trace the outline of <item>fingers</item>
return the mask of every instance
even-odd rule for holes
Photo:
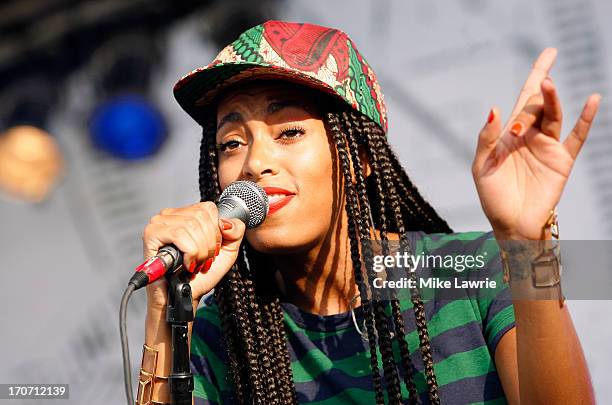
[[[550,77],[548,77],[543,80],[541,85],[543,100],[544,101],[542,122],[540,126],[542,132],[547,135],[559,141],[562,128],[562,110],[560,101],[555,87]]]
[[[216,206],[211,202],[204,202],[185,207],[164,209],[157,215],[152,217],[143,237],[145,244],[145,250],[149,256],[156,254],[158,249],[165,244],[174,243],[183,253],[184,266],[191,272],[195,271],[196,266],[204,264],[208,259],[218,254],[220,249],[222,238],[218,223],[218,214]]]
[[[225,272],[233,264],[240,249],[240,245],[244,236],[246,225],[238,219],[219,219],[218,224],[223,236],[221,252],[214,260],[209,260],[205,265],[204,272],[212,273],[214,274],[220,271]]]
[[[513,136],[522,136],[531,126],[539,126],[543,115],[543,97],[541,94],[537,94],[530,97],[527,101],[523,109],[510,124],[509,131]]]
[[[598,110],[601,98],[601,95],[597,94],[593,94],[587,99],[580,116],[572,131],[567,137],[564,142],[564,146],[572,158],[572,159],[576,159],[577,156],[588,135],[592,123]]]
[[[540,54],[534,63],[531,71],[523,86],[511,113],[509,122],[514,121],[515,117],[521,112],[528,99],[535,94],[540,93],[540,85],[543,79],[547,77],[555,61],[557,54],[557,50],[554,48],[545,48]]]
[[[487,122],[482,129],[479,135],[476,152],[472,168],[472,174],[476,177],[480,171],[488,157],[494,152],[501,132],[501,123],[499,110],[496,106],[490,110]]]
[[[244,234],[246,226],[243,222],[238,219],[219,219],[219,229],[221,230],[223,237],[223,244],[226,245],[230,244],[233,242],[241,240]]]
[[[183,254],[183,264],[188,268],[195,268],[200,250],[197,243],[185,227],[175,227],[160,223],[149,223],[145,228],[143,239],[146,247],[145,248],[148,257],[154,256],[161,247],[168,244],[174,244]]]

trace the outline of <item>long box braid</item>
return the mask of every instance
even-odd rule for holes
[[[406,232],[410,230],[420,230],[428,233],[453,231],[448,225],[423,198],[411,181],[391,149],[384,132],[373,122],[361,114],[335,103],[330,103],[322,117],[335,145],[343,176],[346,198],[345,209],[348,217],[350,250],[354,273],[361,297],[371,359],[371,366],[377,404],[384,404],[383,380],[378,366],[378,348],[382,358],[383,371],[388,400],[392,404],[402,403],[399,373],[392,349],[392,338],[398,339],[404,376],[410,403],[420,403],[413,377],[416,370],[410,360],[404,325],[398,300],[391,299],[392,331],[382,301],[367,298],[372,275],[367,273],[365,280],[362,273],[362,262],[371,270],[372,252],[359,242],[370,237],[370,217],[384,242],[389,232],[399,232],[401,246],[409,248]],[[265,255],[255,251],[245,239],[239,259],[213,291],[219,307],[224,345],[228,354],[229,376],[234,386],[234,402],[242,404],[298,404],[297,395],[293,381],[279,292],[275,288],[272,269]],[[215,145],[215,121],[211,117],[204,126],[200,151],[199,182],[201,201],[215,201],[220,194],[217,170],[217,151]],[[429,399],[432,404],[440,403],[423,303],[417,290],[411,292],[421,355],[423,359]],[[372,172],[368,179],[363,176],[357,151],[360,146],[366,151]]]

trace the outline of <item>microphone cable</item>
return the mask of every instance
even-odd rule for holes
[[[141,266],[152,263],[145,262],[140,266],[130,280],[121,300],[119,318],[125,389],[128,405],[134,405],[127,328],[127,308],[129,299],[134,291],[161,277],[170,267],[171,271],[182,263],[182,256],[179,250],[171,244],[163,247],[154,258],[159,259],[152,273],[148,274],[144,271],[138,271]],[[267,216],[269,208],[268,196],[262,187],[252,181],[236,181],[229,185],[222,193],[217,204],[220,218],[237,218],[246,224],[247,228],[253,228],[259,226]],[[170,256],[168,260],[162,259],[163,255]],[[160,265],[163,261],[163,272]]]
[[[127,329],[127,310],[128,302],[135,289],[135,284],[129,283],[121,299],[119,321],[122,353],[123,361],[124,381],[126,394],[128,405],[134,405],[132,386],[131,369],[129,353],[129,349]]]

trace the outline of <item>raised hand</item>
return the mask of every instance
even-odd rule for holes
[[[495,107],[491,110],[488,121],[480,133],[476,152],[472,167],[472,173],[483,209],[493,228],[497,239],[525,239],[534,240],[543,238],[542,228],[549,216],[550,212],[558,203],[578,154],[587,137],[598,108],[601,96],[595,93],[588,97],[578,120],[569,135],[561,143],[562,113],[561,106],[556,90],[549,73],[556,57],[557,49],[547,48],[537,58],[518,98],[510,118],[502,130],[500,111]]]

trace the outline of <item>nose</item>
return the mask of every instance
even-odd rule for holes
[[[255,181],[265,176],[278,173],[278,166],[274,156],[273,141],[269,135],[261,130],[259,134],[253,134],[252,142],[248,150],[246,158],[243,165],[243,177]]]

